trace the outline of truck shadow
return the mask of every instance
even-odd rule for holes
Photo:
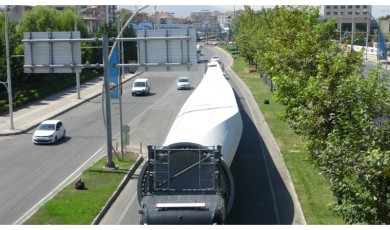
[[[240,110],[243,123],[243,130],[241,139],[234,159],[230,168],[235,181],[235,197],[233,206],[231,211],[227,217],[227,224],[236,225],[248,224],[253,225],[277,225],[281,224],[286,225],[294,224],[294,202],[280,174],[277,169],[267,148],[261,136],[252,120],[245,110],[242,103],[245,98],[239,98],[236,93],[236,99]]]

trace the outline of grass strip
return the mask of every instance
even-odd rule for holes
[[[79,179],[79,178],[74,181],[61,191],[53,198],[42,206],[39,210],[24,223],[26,225],[90,225],[101,210],[118,187],[118,186],[137,159],[137,155],[133,153],[124,153],[122,161],[115,158],[113,160],[118,169],[110,169],[105,167],[106,163],[106,157],[104,157],[91,166],[90,168],[83,172],[80,177],[85,184],[85,190],[75,190],[75,184]]]

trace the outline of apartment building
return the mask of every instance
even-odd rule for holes
[[[371,25],[371,21],[372,5],[324,5],[324,17],[328,19],[336,19],[336,25],[339,31],[343,33],[347,32],[352,34],[353,37],[357,33],[367,33],[367,28],[371,28],[371,34],[373,26],[367,26],[367,24]]]

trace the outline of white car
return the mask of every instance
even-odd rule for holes
[[[32,142],[35,144],[46,143],[55,143],[66,135],[66,130],[61,120],[46,120],[39,125],[33,134],[32,138]]]
[[[191,89],[190,82],[189,78],[187,77],[180,77],[177,82],[177,88],[178,90],[183,89]]]
[[[139,95],[149,95],[150,91],[150,87],[148,79],[144,78],[139,78],[134,81],[132,87],[132,96]]]
[[[215,55],[211,57],[210,62],[214,61],[218,61],[216,62],[220,63],[220,58],[217,56]]]

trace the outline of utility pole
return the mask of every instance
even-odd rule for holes
[[[80,84],[80,73],[78,72],[76,72],[76,81],[77,95],[77,99],[81,99],[80,92],[81,89]],[[77,30],[77,11],[76,6],[74,6],[75,14],[75,18],[74,27],[76,33]]]
[[[8,31],[8,14],[9,6],[6,6],[5,19],[5,36],[6,48],[6,52],[7,72],[7,87],[9,103],[9,109],[10,125],[10,129],[14,129],[13,118],[13,109],[12,92],[11,73],[10,63],[9,56],[9,50]]]
[[[119,112],[120,120],[119,118],[120,128],[120,140],[121,154],[122,159],[123,157],[124,150],[123,145],[123,130],[122,123],[123,125],[122,106],[122,77],[124,74],[124,67],[120,68],[118,68],[119,73],[118,80],[118,90],[119,108]],[[121,43],[118,46],[118,63],[124,63],[124,59],[123,52],[124,54],[123,46],[123,42],[119,42]],[[122,26],[122,18],[119,19],[118,33],[119,35],[119,28],[123,27]]]
[[[107,128],[106,126],[107,138],[107,162],[106,167],[111,168],[115,168],[115,164],[112,160],[112,135],[111,114],[111,107],[110,90],[109,86],[110,82],[109,75],[109,69],[108,48],[108,35],[104,33],[103,38],[103,51],[104,73],[104,83],[106,111],[106,122]]]

